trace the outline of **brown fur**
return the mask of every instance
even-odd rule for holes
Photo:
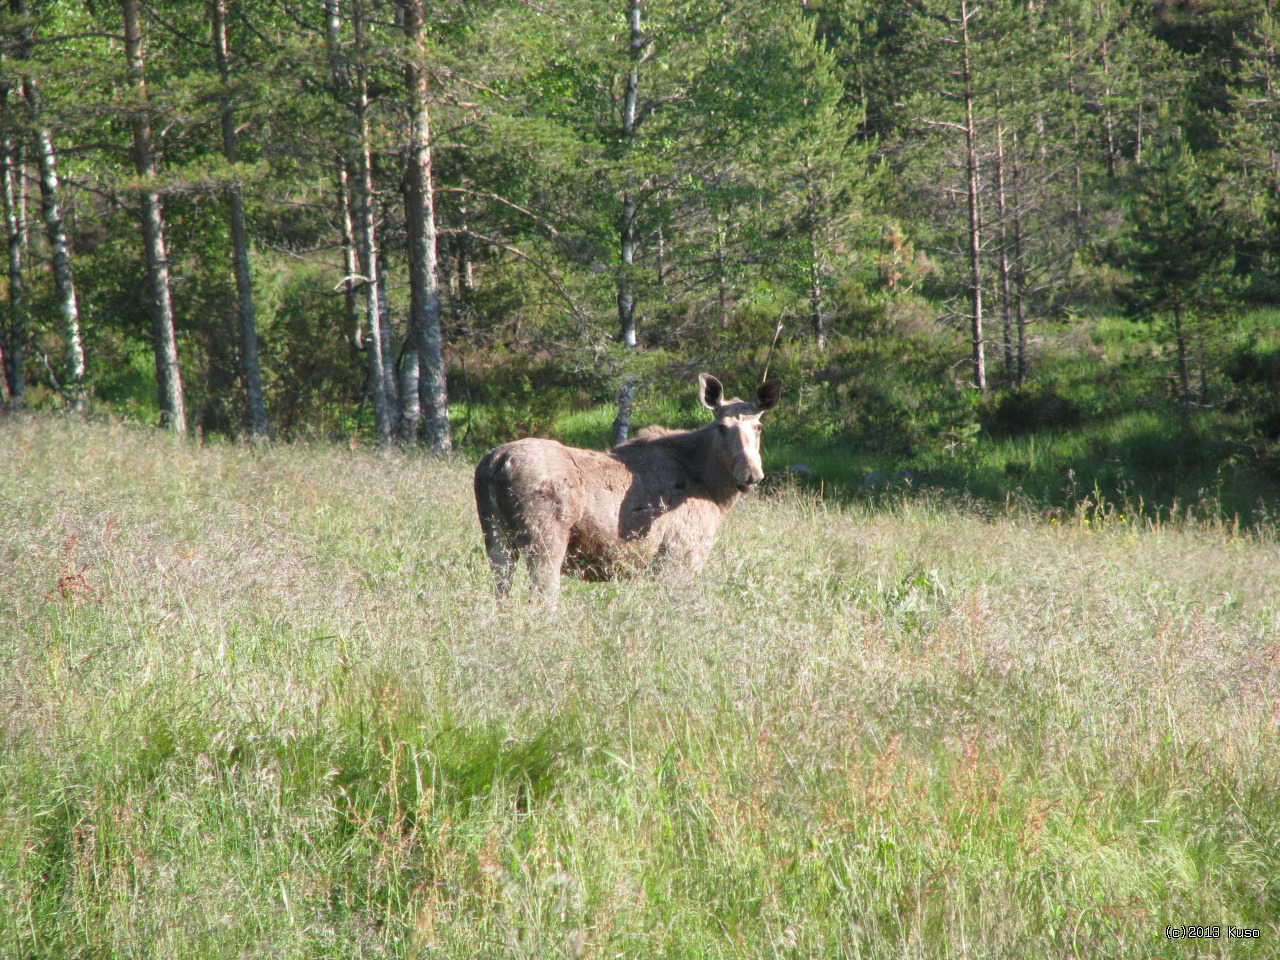
[[[715,411],[716,422],[697,430],[681,431],[653,426],[608,453],[567,447],[553,440],[529,438],[500,446],[484,455],[475,471],[476,503],[499,598],[508,593],[518,556],[525,556],[537,590],[553,603],[557,597],[562,569],[599,581],[661,564],[695,573],[705,564],[722,518],[742,494],[764,476],[759,462],[759,417],[778,402],[778,381],[762,385],[755,403],[724,399],[719,381],[702,374],[699,384],[701,400]]]

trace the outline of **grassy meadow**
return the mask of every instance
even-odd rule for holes
[[[964,508],[927,496],[845,504],[783,485],[749,498],[729,516],[708,569],[694,587],[660,581],[569,585],[554,613],[524,601],[494,606],[471,500],[469,463],[325,444],[254,447],[173,441],[150,429],[35,417],[0,421],[0,957],[910,958],[1278,956],[1280,947],[1280,544],[1270,526],[1135,518],[1116,509]],[[1163,937],[1166,924],[1222,924],[1222,939],[1188,943]],[[1227,940],[1227,924],[1260,929],[1259,940]]]

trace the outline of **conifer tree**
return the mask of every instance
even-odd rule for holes
[[[149,101],[146,85],[142,27],[139,0],[122,0],[125,57],[134,99],[131,118],[134,163],[139,182],[139,212],[146,264],[149,306],[152,316],[152,336],[161,412],[161,425],[179,434],[185,434],[187,430],[184,396],[179,367],[170,284],[170,263],[166,245],[160,192],[156,183],[157,177]]]
[[[411,339],[416,347],[422,414],[422,438],[433,454],[449,453],[452,443],[448,414],[448,398],[441,321],[431,126],[427,87],[426,20],[423,0],[403,0],[403,24],[408,46],[406,52],[405,87],[409,105],[410,129],[405,180],[406,223],[409,253]]]
[[[227,195],[233,246],[233,263],[237,292],[237,305],[240,324],[241,370],[246,392],[250,427],[254,435],[263,437],[269,434],[263,392],[249,255],[249,241],[242,192],[239,182],[233,182],[227,189]],[[226,0],[210,0],[211,32],[216,66],[223,89],[218,101],[224,152],[227,162],[234,166],[239,160],[235,117],[229,87],[231,77],[227,41]]]
[[[1209,333],[1209,321],[1219,318],[1238,286],[1233,251],[1222,218],[1222,200],[1211,177],[1175,127],[1163,145],[1148,152],[1148,157],[1137,168],[1134,188],[1126,207],[1126,226],[1119,246],[1121,261],[1131,278],[1124,297],[1129,314],[1138,318],[1170,321],[1177,360],[1178,394],[1184,416],[1189,410],[1192,394],[1189,354],[1192,337],[1202,338]]]

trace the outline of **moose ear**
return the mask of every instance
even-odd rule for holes
[[[698,383],[698,394],[701,402],[706,408],[714,409],[723,403],[723,386],[717,378],[709,374],[700,373]]]
[[[774,408],[780,400],[781,388],[781,380],[773,379],[760,385],[757,391],[756,407],[761,412]]]

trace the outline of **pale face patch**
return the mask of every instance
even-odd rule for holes
[[[716,446],[719,457],[731,471],[741,491],[745,492],[763,479],[764,473],[761,457],[761,437],[762,427],[759,414],[753,404],[734,399],[724,403],[716,409]]]

